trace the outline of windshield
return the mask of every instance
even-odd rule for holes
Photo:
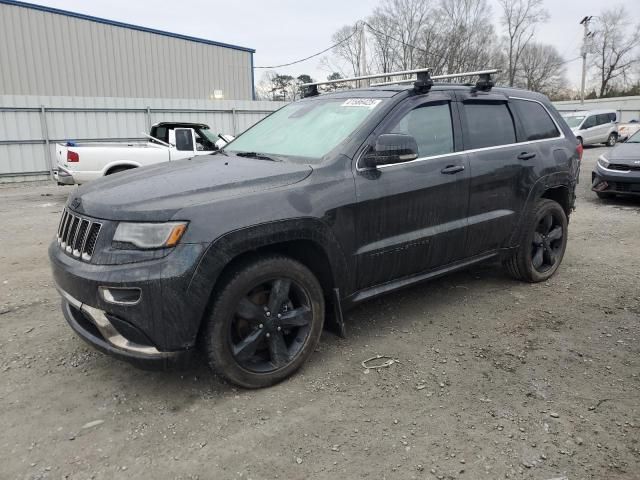
[[[211,130],[207,129],[202,129],[198,130],[198,134],[199,133],[213,144],[215,144],[218,139],[218,138]]]
[[[627,143],[640,143],[640,130],[639,130],[630,137],[629,138],[626,142]]]
[[[320,159],[348,137],[383,103],[384,99],[360,98],[323,98],[293,103],[282,108],[248,130],[227,146],[224,150],[232,152],[254,152],[268,155],[302,157],[310,159]]]
[[[579,127],[582,122],[585,118],[585,116],[566,116],[564,118],[566,122],[570,128],[574,128]]]

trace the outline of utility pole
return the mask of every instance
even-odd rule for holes
[[[366,46],[365,23],[361,21],[360,49],[360,76],[367,75],[366,52]],[[369,87],[369,80],[361,80],[360,87]]]
[[[583,25],[584,31],[583,37],[582,52],[582,57],[583,61],[582,68],[581,91],[581,104],[584,105],[585,89],[586,74],[587,68],[586,64],[587,54],[587,41],[590,34],[588,26],[589,26],[589,23],[593,17],[591,16],[586,16],[581,20],[580,24]]]

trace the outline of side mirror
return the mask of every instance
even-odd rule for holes
[[[374,149],[368,152],[363,158],[364,165],[369,168],[375,168],[380,165],[387,165],[401,163],[414,160],[418,157],[418,148],[415,138],[409,135],[399,134],[383,134],[378,137]]]

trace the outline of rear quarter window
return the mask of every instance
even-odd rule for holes
[[[511,102],[518,115],[523,131],[521,136],[523,141],[532,141],[559,137],[560,133],[557,128],[556,125],[545,108],[539,103],[532,101],[512,99]]]
[[[467,148],[473,149],[504,145],[516,143],[516,137],[513,119],[506,103],[477,103],[465,103],[463,109],[466,126],[465,139],[466,137]]]

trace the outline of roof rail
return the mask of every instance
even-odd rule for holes
[[[331,80],[301,84],[300,88],[305,90],[305,97],[318,95],[318,91],[317,87],[321,85],[338,84],[378,78],[392,77],[394,76],[415,74],[418,76],[429,73],[429,68],[420,68],[411,70],[392,72],[374,74]]]
[[[467,72],[460,72],[456,73],[433,76],[430,77],[432,81],[439,80],[472,76],[480,76],[480,80],[476,83],[475,88],[482,91],[487,91],[491,89],[494,84],[490,76],[492,74],[499,73],[500,69],[490,69],[486,70]],[[373,83],[371,86],[383,86],[416,82],[419,78],[417,79],[408,79],[386,82]]]
[[[489,91],[494,85],[491,75],[501,72],[499,69],[490,69],[477,71],[452,73],[434,76],[430,76],[430,72],[429,68],[421,68],[412,70],[389,72],[318,82],[313,82],[300,85],[304,92],[304,97],[315,96],[319,94],[317,87],[321,85],[338,84],[370,79],[392,77],[396,76],[416,74],[416,78],[404,79],[393,81],[373,83],[369,86],[383,86],[410,83],[414,83],[414,88],[420,93],[424,93],[430,89],[433,84],[433,81],[438,80],[475,76],[480,76],[479,80],[475,83],[475,89],[482,91]]]

